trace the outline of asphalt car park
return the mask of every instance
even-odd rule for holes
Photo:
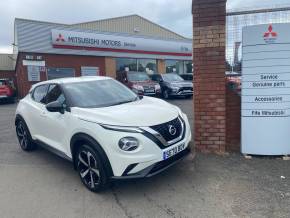
[[[9,217],[100,217],[289,217],[290,209],[290,162],[272,158],[254,158],[248,161],[238,154],[232,154],[224,156],[201,154],[191,155],[175,166],[160,174],[148,179],[114,183],[110,188],[99,194],[91,193],[82,184],[70,163],[40,148],[33,152],[26,153],[19,148],[14,127],[14,115],[16,104],[0,104],[0,111],[0,216],[4,218]],[[182,99],[176,99],[169,101],[181,107],[193,124],[192,100]]]

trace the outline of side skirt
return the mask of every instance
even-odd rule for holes
[[[60,157],[69,161],[72,162],[72,158],[71,158],[64,153],[65,152],[60,151],[45,143],[39,140],[34,140],[35,143],[40,146],[46,150],[50,151],[50,152],[55,154]]]

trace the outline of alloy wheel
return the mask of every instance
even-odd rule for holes
[[[78,164],[79,174],[81,178],[81,179],[86,186],[91,189],[96,189],[97,187],[100,183],[100,171],[96,159],[90,151],[86,150],[81,150],[83,151],[79,152],[78,159]]]
[[[28,144],[28,135],[26,129],[23,124],[22,122],[19,122],[16,128],[16,131],[17,135],[20,145],[23,149],[26,149]]]

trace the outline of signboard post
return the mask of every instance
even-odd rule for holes
[[[242,82],[242,142],[241,149],[243,154],[270,155],[286,155],[290,154],[290,24],[272,24],[268,25],[260,25],[245,27],[243,31]]]

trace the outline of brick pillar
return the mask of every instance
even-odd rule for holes
[[[193,0],[192,4],[193,24],[193,49],[194,71],[194,120],[195,124],[194,137],[195,145],[198,151],[205,152],[225,152],[226,144],[226,101],[225,78],[225,36],[226,14],[226,0]]]
[[[106,76],[111,77],[115,79],[116,77],[116,62],[115,58],[109,57],[105,57],[105,72]]]
[[[167,73],[166,72],[165,60],[157,59],[157,72],[161,74]]]

